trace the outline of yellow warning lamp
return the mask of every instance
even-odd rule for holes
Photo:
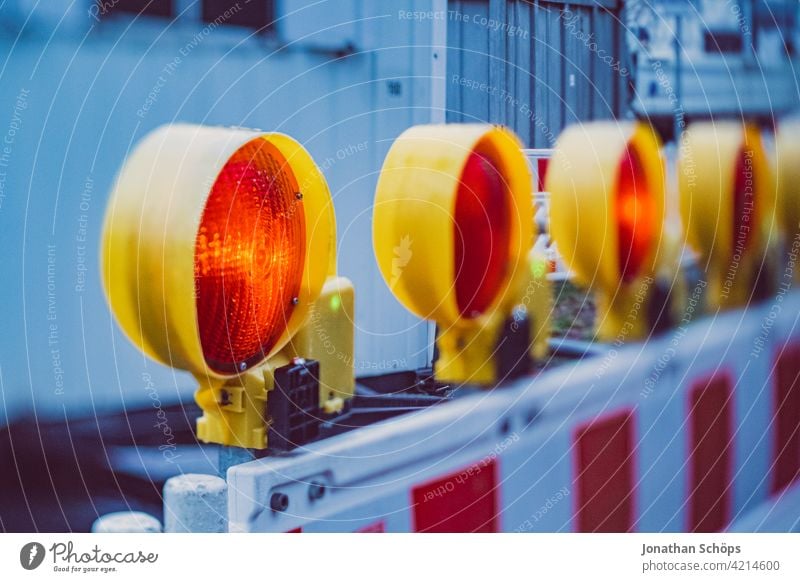
[[[777,216],[782,234],[785,259],[791,271],[791,279],[796,282],[800,282],[800,269],[797,265],[800,246],[800,119],[795,118],[781,123],[778,128],[775,145],[777,168],[776,176],[777,180]]]
[[[546,189],[550,194],[550,230],[560,253],[580,284],[595,291],[598,309],[596,333],[604,341],[643,339],[651,332],[653,323],[649,316],[652,311],[657,278],[666,268],[667,257],[675,254],[661,250],[665,210],[665,175],[658,137],[651,127],[641,123],[593,122],[567,128],[558,139],[553,156],[548,166]]]
[[[712,309],[741,306],[769,293],[774,286],[774,264],[770,252],[775,206],[775,190],[773,176],[765,155],[759,130],[756,126],[733,122],[699,122],[691,125],[683,136],[678,166],[681,214],[688,241],[700,257],[699,263],[708,278],[707,307]]]
[[[108,301],[123,331],[147,355],[164,364],[191,372],[199,382],[196,398],[204,413],[197,423],[198,436],[202,441],[256,449],[267,448],[269,429],[277,424],[288,428],[286,415],[299,407],[314,415],[339,412],[353,393],[353,288],[348,280],[335,276],[335,219],[328,184],[303,146],[284,134],[178,124],[160,127],[145,137],[127,159],[118,176],[107,208],[102,241],[102,274]],[[276,373],[305,359],[319,360],[318,387],[300,403],[291,393],[297,378],[276,382]]]
[[[529,341],[522,353],[540,355],[546,350],[548,310],[539,309],[547,296],[545,259],[531,260],[533,229],[531,174],[517,138],[505,128],[482,124],[414,126],[403,133],[393,144],[387,156],[377,184],[373,221],[373,244],[380,271],[395,296],[411,312],[438,324],[436,375],[439,381],[489,385],[504,379],[505,370],[496,356],[505,325],[523,309],[532,314],[518,320],[526,322]]]

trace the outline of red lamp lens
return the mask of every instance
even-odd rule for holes
[[[617,192],[618,250],[618,259],[620,267],[620,274],[622,281],[629,282],[637,276],[647,256],[653,237],[653,204],[640,159],[635,150],[629,146],[621,162]]]
[[[262,139],[255,139],[241,147],[225,165],[216,180],[206,203],[195,243],[195,275],[197,318],[201,345],[206,363],[215,371],[225,373],[241,371],[263,359],[285,329],[300,288],[305,254],[305,220],[295,176],[284,158],[274,146]]]
[[[510,218],[508,188],[501,174],[491,160],[473,151],[469,156],[461,176],[455,203],[455,286],[457,305],[461,315],[468,318],[476,317],[488,309],[503,284],[509,256],[510,236]]]
[[[734,255],[744,253],[749,247],[753,233],[754,189],[753,162],[752,156],[742,150],[738,157],[735,170],[734,197],[733,234],[732,246]]]

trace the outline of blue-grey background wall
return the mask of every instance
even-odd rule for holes
[[[338,218],[340,271],[356,285],[356,373],[361,376],[420,367],[430,363],[432,327],[408,314],[394,299],[377,272],[371,248],[371,204],[378,171],[393,138],[416,123],[480,121],[510,125],[528,147],[550,148],[564,125],[591,119],[645,115],[669,128],[675,112],[702,117],[732,115],[775,120],[797,106],[798,3],[792,0],[739,0],[725,3],[694,0],[375,0],[102,0],[0,0],[0,273],[0,426],[10,418],[88,415],[98,411],[140,406],[148,397],[151,380],[164,403],[190,398],[195,381],[147,360],[116,330],[99,285],[97,246],[106,199],[115,174],[132,145],[154,127],[174,121],[244,126],[290,133],[308,148],[329,180]],[[275,21],[265,32],[239,25],[234,17],[203,21],[203,9],[228,5],[240,15],[256,6]],[[169,18],[118,13],[124,6],[171,6]],[[676,80],[674,30],[681,19],[682,77]],[[675,105],[674,87],[681,87],[682,106]]]
[[[423,366],[428,359],[429,328],[398,305],[378,275],[371,250],[371,202],[378,169],[391,142],[404,128],[441,117],[443,103],[436,107],[439,59],[433,44],[436,21],[419,22],[399,16],[398,10],[429,10],[435,3],[427,1],[379,2],[286,0],[275,5],[276,23],[269,33],[256,34],[246,27],[203,24],[198,1],[177,1],[175,19],[134,17],[117,14],[97,19],[90,0],[0,1],[0,242],[3,284],[0,288],[0,424],[13,417],[74,416],[140,405],[151,396],[145,374],[149,374],[163,402],[190,399],[195,384],[189,375],[162,368],[142,356],[118,330],[105,303],[98,275],[98,241],[109,188],[128,150],[152,128],[174,121],[246,126],[289,133],[308,148],[328,178],[338,215],[340,272],[354,281],[357,291],[357,374]]]

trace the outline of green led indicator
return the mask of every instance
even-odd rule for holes
[[[546,261],[542,260],[534,260],[531,264],[531,270],[532,274],[536,277],[541,277],[545,274],[547,270]]]
[[[336,311],[338,311],[341,306],[341,298],[339,294],[336,294],[331,297],[330,302],[330,306],[331,310]]]

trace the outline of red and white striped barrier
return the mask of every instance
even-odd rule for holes
[[[704,317],[644,343],[610,348],[607,353],[573,364],[567,364],[493,391],[476,392],[435,408],[390,420],[313,444],[282,457],[266,458],[229,469],[229,524],[232,531],[712,531],[729,528],[793,482],[800,471],[800,295],[795,293],[749,309]],[[288,503],[281,512],[270,507],[275,494]]]

